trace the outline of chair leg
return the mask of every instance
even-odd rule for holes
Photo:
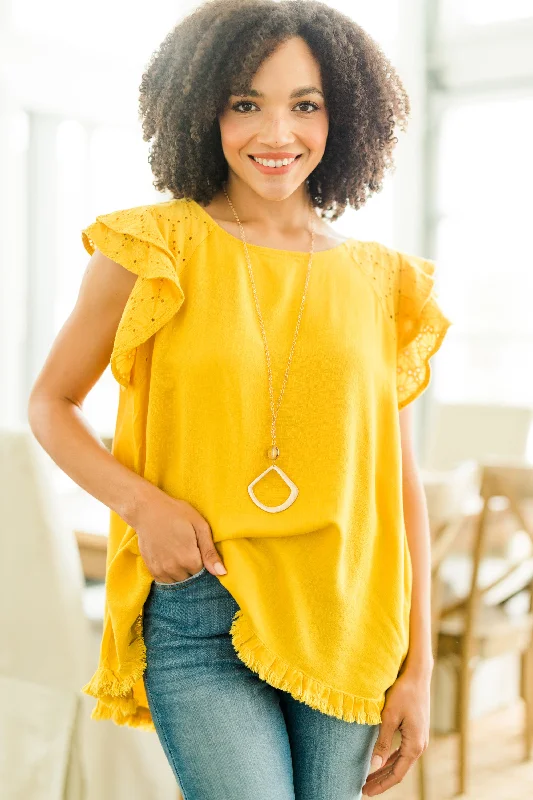
[[[462,661],[459,671],[458,680],[458,705],[457,709],[458,723],[458,745],[459,767],[458,771],[459,777],[458,793],[462,795],[466,794],[469,781],[469,717],[470,695],[470,684],[472,673],[471,667],[466,661]]]
[[[427,762],[426,751],[417,759],[418,771],[418,796],[419,800],[429,800],[427,789],[428,786],[427,781]]]
[[[524,701],[525,718],[524,723],[524,743],[525,747],[524,760],[529,761],[532,757],[533,733],[533,645],[530,645],[528,649],[521,653],[521,694]]]

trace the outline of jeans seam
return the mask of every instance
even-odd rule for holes
[[[149,706],[151,701],[150,711],[157,721],[160,727],[162,734],[169,753],[171,762],[178,779],[179,787],[183,796],[184,800],[188,800],[187,794],[184,788],[182,779],[175,762],[173,752],[160,717],[157,711],[151,695],[145,681],[144,681],[146,693],[149,701]]]

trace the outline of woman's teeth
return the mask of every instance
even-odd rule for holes
[[[285,158],[281,160],[264,159],[251,156],[254,160],[262,165],[269,167],[279,167],[287,165],[292,163],[297,157],[289,158]]]

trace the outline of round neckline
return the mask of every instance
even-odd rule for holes
[[[276,254],[282,256],[301,257],[309,258],[309,251],[288,250],[259,245],[247,242],[247,247],[259,253],[272,254]],[[224,236],[236,243],[243,245],[242,239],[237,237],[230,233],[224,228],[206,211],[202,205],[192,198],[190,198],[191,202],[199,209],[201,213],[212,225],[217,230]],[[355,244],[356,240],[352,238],[348,238],[336,246],[323,250],[313,252],[313,260],[317,257],[329,254],[332,254],[345,248],[349,245]]]

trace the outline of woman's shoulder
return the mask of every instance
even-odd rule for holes
[[[194,221],[202,219],[197,203],[192,198],[186,197],[180,198],[173,198],[153,203],[147,207],[156,218],[165,219],[172,222],[190,220]]]
[[[202,221],[202,216],[195,202],[187,197],[182,198],[170,199],[146,204],[131,206],[98,215],[95,219],[110,223],[115,223],[122,226],[141,227],[144,220],[149,225],[153,219],[162,230],[181,223],[186,227],[185,223],[189,222],[189,226]]]
[[[372,276],[377,286],[388,293],[394,291],[400,294],[404,291],[409,291],[409,286],[414,282],[422,283],[433,282],[436,264],[432,259],[400,250],[377,240],[363,240],[351,239],[349,245],[353,258],[366,273]]]
[[[175,260],[177,268],[183,264],[197,245],[207,233],[205,224],[194,202],[187,198],[179,198],[118,209],[97,215],[93,223],[84,229],[83,236],[86,249],[91,253],[97,240],[103,237],[112,238],[122,247],[132,251],[148,245],[166,252],[169,257]]]

